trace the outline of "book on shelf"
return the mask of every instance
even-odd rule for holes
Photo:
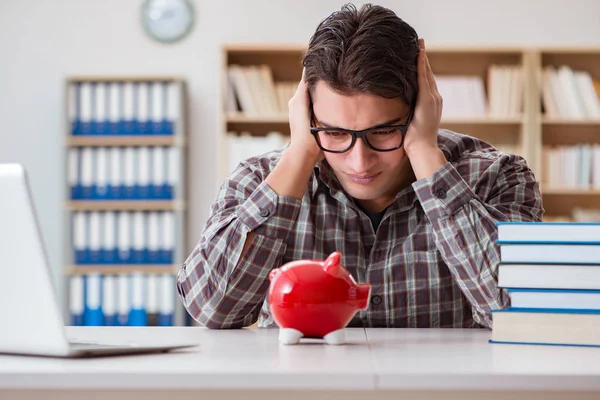
[[[270,67],[266,65],[255,65],[245,66],[232,64],[228,66],[227,77],[227,88],[226,111],[231,112],[242,111],[245,115],[252,116],[279,115],[287,115],[288,109],[288,103],[297,88],[297,82],[275,82]]]
[[[272,151],[281,149],[287,145],[290,137],[276,131],[272,131],[263,136],[254,135],[246,131],[239,133],[230,130],[227,134],[227,146],[228,172],[231,173],[236,169],[239,163],[252,157],[261,155]]]
[[[69,149],[69,159],[68,174],[70,190],[70,199],[75,200],[174,200],[177,196],[177,187],[179,183],[179,173],[180,151],[179,147],[153,146],[128,147],[113,146],[111,147],[75,147]]]
[[[600,93],[596,88],[600,86],[600,82],[597,77],[592,77],[589,72],[581,70],[575,70],[567,65],[560,65],[556,66],[550,65],[543,68],[541,79],[541,90],[542,102],[546,117],[551,118],[590,119],[600,119]]]
[[[169,265],[175,262],[174,256],[176,243],[175,222],[174,212],[145,212],[141,211],[129,212],[124,211],[118,212],[109,211],[105,212],[95,211],[90,212],[80,211],[72,213],[72,238],[73,250],[72,257],[75,265],[110,265],[114,264],[125,265]]]
[[[73,275],[69,277],[69,305],[70,325],[77,326],[172,326],[174,321],[175,295],[175,286],[174,277],[170,274],[144,274],[140,272],[133,272],[129,274],[112,275],[97,273],[92,273],[84,275]]]
[[[522,115],[524,88],[524,75],[522,65],[499,65],[493,64],[488,67],[487,84],[487,94],[485,89],[484,78],[476,75],[435,75],[437,87],[444,101],[443,118],[449,118],[508,117],[513,117]]]
[[[160,81],[148,82],[142,80],[136,81],[120,81],[116,80],[99,82],[87,81],[74,81],[69,83],[68,109],[71,135],[173,135],[176,130],[176,125],[181,118],[180,114],[181,82]]]
[[[524,83],[523,67],[519,65],[490,65],[487,78],[488,91],[486,95],[484,78],[476,75],[436,75],[436,82],[439,90],[444,99],[444,118],[473,118],[489,116],[494,117],[512,117],[521,115],[523,103]],[[297,82],[278,82],[274,81],[272,72],[269,66],[263,64],[259,65],[241,65],[233,64],[228,66],[227,73],[227,86],[225,104],[225,111],[230,112],[241,111],[244,115],[253,116],[287,115],[289,99],[293,96],[297,86]]]

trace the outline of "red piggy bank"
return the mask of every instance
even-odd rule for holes
[[[301,260],[290,262],[269,272],[270,286],[268,296],[269,305],[274,320],[280,328],[279,341],[285,344],[297,344],[302,337],[311,338],[322,338],[329,344],[345,344],[344,329],[358,311],[366,309],[371,289],[371,284],[357,284],[346,268],[340,264],[341,252],[334,252],[325,261],[311,260]]]

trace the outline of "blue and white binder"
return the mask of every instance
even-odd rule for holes
[[[73,326],[84,326],[84,277],[81,275],[71,275],[69,281],[70,286],[69,289],[69,309],[71,324]]]
[[[162,225],[161,234],[160,257],[160,264],[173,264],[174,257],[175,237],[175,228],[174,217],[173,212],[161,212]]]
[[[107,100],[108,98],[106,88],[106,84],[102,82],[98,82],[93,84],[94,92],[94,112],[92,122],[92,135],[106,135],[108,132],[107,109]]]
[[[105,200],[109,198],[108,175],[108,156],[107,149],[103,147],[100,147],[95,150],[96,154],[95,164],[96,166],[95,172],[94,199],[97,200]]]
[[[92,135],[93,101],[93,93],[92,84],[88,82],[83,82],[79,84],[79,126],[78,135]]]
[[[84,264],[88,264],[90,256],[89,257],[88,224],[88,219],[85,212],[74,212],[72,216],[72,240],[74,251],[74,263],[79,265]]]
[[[168,83],[167,117],[166,128],[164,134],[169,135],[174,135],[177,125],[179,121],[179,109],[181,98],[181,87],[179,83],[175,82]]]
[[[150,199],[150,149],[147,147],[139,147],[137,150],[138,157],[137,162],[138,171],[136,183],[136,192],[135,197],[138,199]]]
[[[124,189],[123,178],[123,158],[124,154],[120,147],[112,147],[110,150],[110,161],[108,185],[109,195],[109,199],[113,200],[117,200],[123,198]]]
[[[123,111],[121,124],[121,128],[120,132],[124,135],[134,135],[136,130],[135,111],[135,90],[133,82],[125,82],[122,87]]]
[[[102,214],[103,230],[102,250],[101,263],[104,264],[114,264],[118,263],[118,250],[116,242],[117,233],[116,222],[117,216],[115,212],[109,211]]]
[[[151,151],[152,156],[151,165],[152,174],[150,186],[150,197],[153,199],[170,199],[167,187],[167,165],[166,161],[167,157],[167,148],[158,146],[152,148]]]
[[[92,211],[89,215],[89,263],[92,264],[101,264],[102,260],[102,251],[101,247],[102,235],[101,216],[100,212]]]
[[[168,160],[167,193],[167,199],[175,199],[175,197],[180,195],[178,186],[179,184],[180,158],[180,149],[174,146],[169,148]]]
[[[95,189],[94,168],[94,152],[92,148],[88,147],[84,147],[81,151],[81,199],[89,200],[94,198]]]
[[[129,314],[131,306],[131,300],[130,279],[129,275],[123,274],[117,276],[116,280],[117,288],[117,319],[116,324],[119,326],[129,326]]]
[[[132,244],[131,239],[132,235],[131,230],[131,217],[129,212],[120,212],[118,215],[118,262],[122,264],[133,264]]]
[[[159,282],[158,275],[154,274],[149,274],[146,278],[146,300],[147,322],[148,326],[157,326],[159,313],[158,314],[159,302]]]
[[[136,152],[135,148],[131,147],[127,147],[123,149],[124,153],[124,185],[123,198],[129,200],[136,199],[136,186],[137,180],[136,161]]]
[[[150,133],[150,117],[149,119],[150,111],[150,96],[148,83],[144,82],[136,82],[137,90],[137,103],[136,134],[141,135],[146,135]]]
[[[117,135],[120,133],[121,125],[120,127],[122,104],[121,84],[117,82],[108,83],[108,94],[109,98],[108,117],[108,135]]]
[[[145,302],[146,293],[145,286],[146,281],[145,277],[142,273],[136,272],[131,275],[131,300],[132,298],[131,309],[129,315],[129,326],[147,326],[147,314]]]
[[[160,241],[161,237],[160,232],[160,220],[158,212],[149,212],[147,218],[148,225],[147,228],[147,250],[148,248],[147,257],[147,263],[152,264],[159,264],[161,260],[160,257]]]
[[[70,191],[70,199],[77,200],[81,198],[80,168],[80,148],[70,148],[68,151],[68,176]]]
[[[103,284],[102,297],[102,307],[104,320],[103,322],[105,326],[118,326],[116,300],[117,302],[116,293],[116,287],[117,283],[115,277],[109,275],[105,275],[102,280]]]
[[[175,284],[173,276],[169,274],[161,274],[160,279],[159,301],[160,301],[159,307],[158,324],[160,326],[172,326],[173,324],[175,304],[175,289],[174,291]]]
[[[147,262],[147,254],[146,242],[147,244],[146,235],[147,231],[146,226],[146,220],[144,212],[140,211],[133,212],[133,262],[137,264],[142,264]]]
[[[68,118],[70,125],[71,135],[79,135],[80,131],[79,120],[80,110],[79,112],[80,107],[79,84],[77,83],[70,83],[68,86]]]
[[[151,134],[156,135],[162,135],[167,133],[167,123],[166,100],[166,83],[162,82],[154,82],[152,85],[152,92],[151,99],[152,103],[151,116]]]
[[[85,283],[85,298],[84,325],[89,326],[103,326],[102,295],[102,276],[97,273],[91,273],[86,276]]]

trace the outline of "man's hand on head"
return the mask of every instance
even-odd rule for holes
[[[289,196],[298,199],[302,199],[315,166],[324,156],[316,141],[310,131],[310,118],[309,113],[310,101],[304,70],[295,95],[289,100],[289,119],[291,135],[291,141],[289,146],[282,155],[277,165],[264,181],[280,196]]]
[[[434,172],[445,164],[446,160],[437,143],[437,138],[442,112],[442,106],[443,100],[440,94],[427,56],[423,39],[419,39],[420,51],[417,62],[418,86],[417,101],[412,120],[409,126],[404,143],[404,147],[406,154],[409,158],[417,179],[431,177]]]
[[[324,156],[316,141],[310,132],[310,119],[309,114],[310,100],[308,87],[305,81],[305,71],[303,70],[302,76],[294,96],[288,101],[289,113],[289,118],[291,134],[291,143],[289,149],[297,156],[305,159],[314,166],[318,161],[322,160]]]

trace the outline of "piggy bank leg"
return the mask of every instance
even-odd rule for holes
[[[303,335],[303,333],[295,329],[291,328],[280,328],[279,335],[279,341],[284,344],[288,345],[293,344],[297,344]]]
[[[345,342],[345,331],[344,329],[340,329],[331,332],[325,335],[323,338],[327,344],[338,345],[344,344]]]

